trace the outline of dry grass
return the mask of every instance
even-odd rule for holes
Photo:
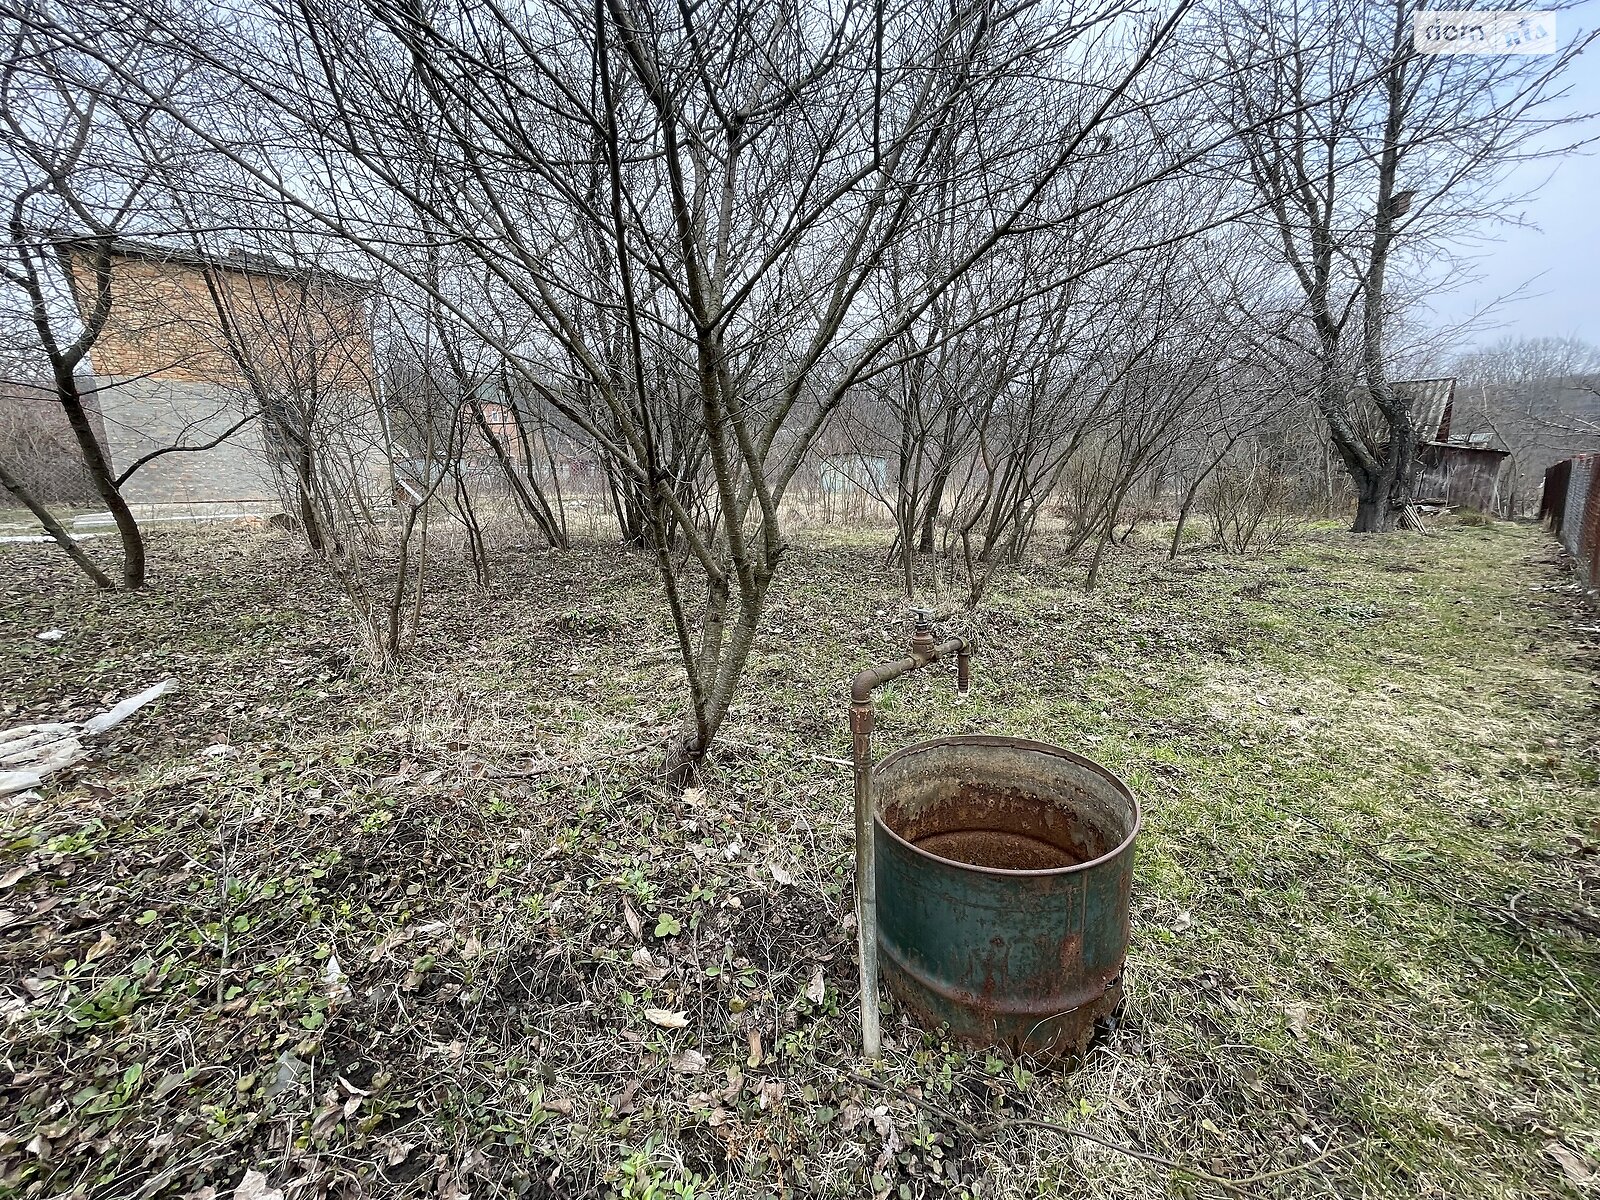
[[[855,1062],[843,688],[852,671],[899,649],[903,616],[878,535],[815,530],[793,556],[750,668],[746,697],[699,789],[668,794],[653,774],[679,684],[647,561],[608,547],[504,556],[487,595],[454,571],[437,578],[420,658],[402,674],[373,678],[358,664],[340,602],[286,535],[256,532],[157,535],[153,588],[133,598],[90,594],[41,546],[5,551],[4,721],[80,715],[170,673],[183,688],[114,737],[94,764],[4,815],[5,1066],[0,1195],[225,1197],[253,1164],[288,1196],[1222,1196],[1214,1174],[1253,1196],[1558,1196],[1600,1153],[1596,1092],[1600,751],[1596,744],[1600,619],[1582,606],[1539,530],[1500,525],[1364,539],[1318,530],[1270,557],[1164,561],[1151,546],[1122,552],[1093,596],[1050,549],[1000,581],[983,616],[973,702],[953,707],[944,680],[901,683],[882,705],[880,749],[938,732],[991,728],[1082,748],[1126,775],[1145,803],[1125,1015],[1110,1041],[1067,1077],[950,1046],[888,1014],[889,1049],[866,1085]],[[1191,1168],[1187,1173],[1018,1120],[1064,1125]],[[652,1007],[685,1014],[681,1031],[650,1023]],[[820,968],[824,1001],[805,997]]]

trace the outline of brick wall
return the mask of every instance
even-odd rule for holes
[[[203,262],[187,258],[161,258],[145,253],[114,254],[110,263],[111,310],[90,354],[96,374],[122,378],[144,376],[192,382],[243,383],[251,371],[270,386],[318,382],[326,386],[368,386],[372,377],[373,359],[364,292],[334,276],[273,274],[235,268],[225,259]],[[79,251],[70,256],[81,304],[94,294],[93,262]],[[244,369],[233,351],[244,357]]]
[[[210,259],[145,247],[116,251],[110,263],[111,306],[109,316],[90,353],[108,450],[118,472],[157,448],[208,443],[257,406],[257,396],[264,393],[292,410],[303,396],[331,396],[371,436],[360,438],[372,460],[358,464],[360,471],[379,479],[384,459],[374,402],[374,367],[365,291],[334,275],[286,273],[258,260]],[[259,418],[212,449],[166,454],[139,469],[123,490],[131,503],[194,506],[279,502],[282,497],[279,459],[269,451]],[[94,263],[88,249],[69,254],[81,305],[94,295]]]
[[[1585,482],[1586,497],[1583,509],[1576,553],[1580,562],[1580,568],[1586,571],[1588,581],[1591,587],[1600,587],[1600,455],[1589,455],[1587,459],[1587,478]]]
[[[1591,588],[1600,588],[1600,454],[1584,454],[1557,465],[1545,473],[1547,495],[1559,496],[1564,477],[1565,492],[1560,512],[1548,511],[1547,516],[1561,541],[1574,556],[1580,573]]]

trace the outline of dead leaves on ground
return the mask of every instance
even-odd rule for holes
[[[644,1013],[647,1020],[652,1024],[665,1029],[682,1029],[687,1027],[688,1023],[686,1013],[679,1011],[671,1011],[658,1008],[645,1008]]]
[[[1586,1187],[1600,1177],[1600,1171],[1588,1156],[1575,1152],[1560,1142],[1552,1140],[1544,1145],[1543,1152],[1557,1163],[1568,1180],[1576,1187]]]
[[[804,993],[807,1000],[814,1005],[821,1005],[825,999],[826,989],[826,982],[824,969],[822,964],[818,963],[814,968],[812,975]]]
[[[704,1073],[707,1069],[708,1061],[705,1055],[698,1050],[686,1049],[672,1056],[669,1060],[669,1065],[674,1072],[683,1075],[696,1075]]]
[[[270,1187],[266,1175],[260,1171],[252,1168],[246,1171],[233,1193],[233,1200],[284,1200],[284,1194],[281,1189]]]

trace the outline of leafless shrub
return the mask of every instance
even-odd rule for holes
[[[1281,469],[1281,465],[1258,453],[1245,452],[1219,465],[1209,476],[1202,491],[1200,506],[1217,544],[1230,553],[1238,554],[1283,545],[1300,521],[1290,504],[1293,488],[1291,477]]]

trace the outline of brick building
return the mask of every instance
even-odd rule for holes
[[[153,450],[175,445],[212,447],[160,456],[139,469],[122,491],[131,503],[179,505],[199,511],[243,505],[278,504],[294,493],[294,451],[300,431],[338,425],[341,449],[378,493],[387,485],[386,446],[377,402],[367,288],[335,273],[290,267],[264,256],[240,253],[214,257],[142,242],[114,242],[109,261],[111,303],[108,319],[90,351],[93,390],[113,465],[119,472]],[[86,241],[65,246],[80,312],[94,302],[98,247]]]

